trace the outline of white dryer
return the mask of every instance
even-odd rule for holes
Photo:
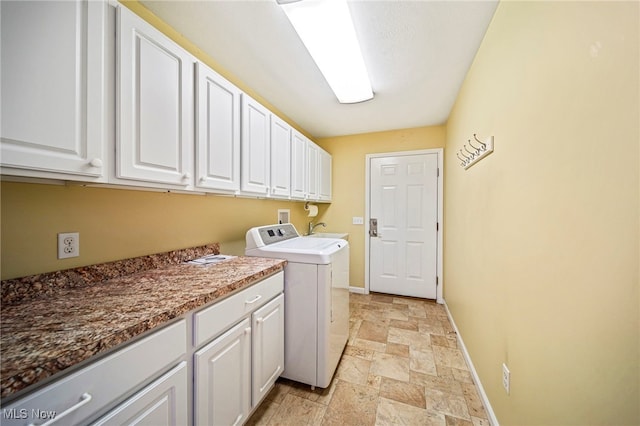
[[[247,232],[245,255],[252,256],[284,259],[288,261],[284,271],[285,321],[285,366],[282,377],[317,387],[326,388],[330,383],[348,339],[349,331],[349,246],[347,241],[341,239],[306,237],[301,237],[292,224],[278,224],[252,228]]]

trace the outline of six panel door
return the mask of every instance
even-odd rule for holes
[[[370,165],[370,217],[377,220],[377,236],[369,236],[370,249],[370,291],[426,298],[436,299],[437,254],[438,168],[438,154],[421,154],[414,155],[372,158]]]

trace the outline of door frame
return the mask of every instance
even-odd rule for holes
[[[443,218],[443,191],[444,171],[443,166],[444,148],[436,148],[421,150],[388,152],[371,154],[366,154],[365,161],[366,176],[365,177],[365,215],[364,222],[365,230],[364,234],[365,248],[365,273],[364,294],[370,294],[370,240],[369,231],[370,209],[370,189],[371,172],[370,168],[371,160],[375,158],[379,158],[428,154],[436,154],[438,167],[437,198],[437,219],[439,226],[437,234],[437,243],[436,264],[437,278],[436,299],[437,303],[444,304],[443,291],[443,235],[444,231]]]

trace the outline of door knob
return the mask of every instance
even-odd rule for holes
[[[369,227],[369,235],[372,237],[379,237],[378,232],[377,225],[378,227],[378,222],[376,218],[370,218]]]

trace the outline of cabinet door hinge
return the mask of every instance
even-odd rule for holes
[[[440,285],[439,284],[439,278],[440,277],[436,276],[436,286]]]
[[[436,226],[436,230],[439,231],[439,224],[437,221]]]
[[[437,168],[437,177],[439,177],[439,168]]]

